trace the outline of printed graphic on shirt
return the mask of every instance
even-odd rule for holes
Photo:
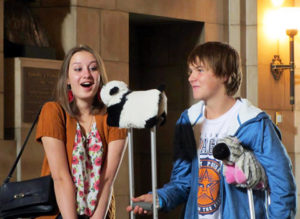
[[[201,136],[200,143],[200,156],[207,155],[213,156],[212,155],[213,147],[215,146],[218,138],[218,137],[217,133],[215,136],[206,137],[202,138]]]
[[[220,203],[219,193],[220,183],[220,177],[219,173],[220,165],[218,161],[208,158],[204,158],[200,160],[201,164],[201,168],[199,168],[198,189],[198,214],[202,215],[206,215],[213,214],[219,209]]]
[[[237,115],[241,102],[237,100],[233,107],[224,114],[219,117],[215,119],[205,119],[201,124],[201,129],[199,146],[197,151],[199,168],[198,189],[197,199],[198,203],[198,219],[221,219],[221,203],[219,191],[220,189],[220,175],[221,161],[215,159],[212,154],[213,149],[219,139],[229,135],[232,119],[237,117]],[[204,110],[202,113],[204,114]]]

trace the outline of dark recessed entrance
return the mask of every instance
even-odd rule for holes
[[[162,84],[166,84],[166,92],[168,99],[168,110],[167,121],[165,125],[157,129],[157,167],[158,189],[169,181],[172,166],[173,140],[173,134],[176,121],[179,117],[182,111],[189,106],[191,101],[189,87],[187,80],[187,68],[186,61],[188,54],[196,45],[200,43],[200,38],[203,28],[203,23],[152,16],[135,14],[130,14],[130,48],[129,87],[133,90],[143,90],[155,88]],[[133,133],[134,141],[134,147],[135,185],[135,194],[139,195],[147,193],[151,190],[151,164],[150,141],[150,130],[137,130],[135,129]],[[159,218],[169,219],[179,218],[181,207],[169,213],[160,213]]]

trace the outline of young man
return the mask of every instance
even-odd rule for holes
[[[183,112],[176,125],[175,136],[174,162],[170,182],[158,191],[160,210],[167,211],[172,209],[181,203],[185,203],[184,214],[184,219],[217,219],[221,218],[232,219],[250,218],[250,214],[246,189],[239,188],[227,183],[221,173],[222,163],[213,157],[212,150],[219,139],[228,136],[234,136],[238,138],[243,146],[251,150],[265,170],[268,180],[270,200],[268,204],[267,191],[253,190],[256,218],[262,219],[267,218],[294,218],[296,211],[296,188],[290,160],[284,147],[281,142],[280,132],[274,125],[267,114],[250,104],[247,100],[233,97],[238,90],[241,82],[240,59],[238,54],[231,46],[218,42],[208,42],[196,47],[190,54],[188,58],[189,72],[189,82],[193,91],[193,97],[200,101]],[[152,194],[146,194],[133,199],[134,202],[141,201],[152,202]],[[133,209],[129,206],[126,210],[139,214],[149,213],[138,206]]]

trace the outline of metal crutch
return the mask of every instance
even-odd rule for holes
[[[152,181],[152,190],[153,200],[152,204],[153,208],[153,219],[157,219],[158,217],[158,207],[156,203],[157,197],[157,178],[156,159],[156,128],[155,126],[150,130],[151,134],[151,163]]]
[[[153,212],[153,219],[158,219],[158,207],[156,203],[157,197],[157,176],[156,157],[156,129],[155,125],[150,131],[151,149],[151,164],[152,186],[152,191],[153,199],[152,204],[143,202],[132,203],[132,197],[134,197],[134,175],[133,154],[133,140],[132,129],[131,127],[128,131],[128,137],[129,143],[128,147],[129,163],[129,172],[130,194],[130,204],[133,208],[137,205],[138,205],[146,210],[149,210]],[[130,214],[130,218],[133,219],[135,218],[135,216],[131,210]]]
[[[248,199],[249,205],[250,217],[251,219],[255,219],[255,214],[254,205],[253,196],[253,192],[251,188],[247,188]]]
[[[133,202],[132,199],[134,196],[134,168],[133,151],[133,130],[134,129],[130,128],[128,130],[128,150],[129,174],[129,181],[130,189],[129,187],[130,199],[130,205],[133,206]],[[134,216],[133,211],[130,212],[130,217],[131,219],[135,219],[135,214]]]

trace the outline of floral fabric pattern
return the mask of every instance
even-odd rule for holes
[[[91,131],[88,133],[86,139],[83,135],[79,124],[77,121],[75,140],[72,155],[72,169],[73,181],[75,185],[76,189],[77,214],[81,215],[85,215],[90,216],[94,213],[98,200],[97,196],[99,192],[100,178],[100,173],[102,165],[103,151],[103,147],[100,135],[96,127],[96,123],[92,124]]]

